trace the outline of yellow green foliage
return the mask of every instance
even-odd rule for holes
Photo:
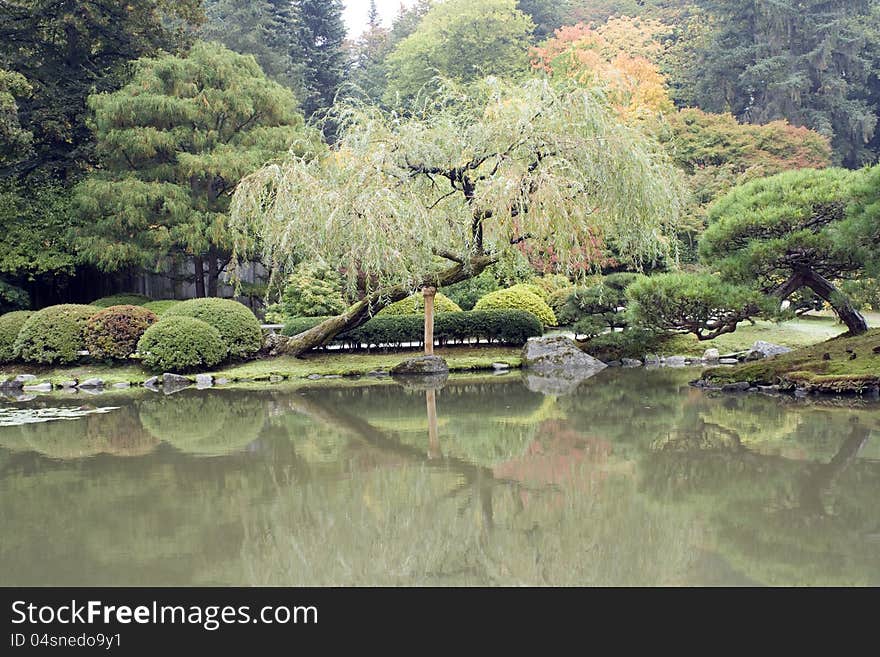
[[[541,297],[529,291],[522,289],[509,288],[488,294],[477,302],[474,310],[513,309],[517,309],[529,312],[536,316],[544,326],[555,326],[557,322],[554,312]]]

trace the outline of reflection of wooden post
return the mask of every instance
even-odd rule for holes
[[[440,449],[436,403],[436,390],[426,390],[427,413],[429,433],[429,444],[428,457],[432,459],[436,459],[442,456]]]
[[[430,287],[425,287],[422,291],[424,297],[425,309],[425,324],[424,333],[425,355],[433,355],[434,351],[434,301],[436,293],[436,288]]]

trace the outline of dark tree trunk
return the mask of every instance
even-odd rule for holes
[[[798,272],[803,280],[803,284],[811,289],[819,296],[830,304],[840,319],[847,327],[851,335],[859,335],[864,333],[869,329],[865,319],[852,304],[849,298],[838,290],[832,283],[814,271],[808,269]]]
[[[208,267],[207,282],[208,286],[207,293],[210,297],[218,297],[218,279],[219,275],[218,268],[218,261],[216,252],[212,249],[209,253],[208,260]]]
[[[194,277],[196,296],[197,298],[201,298],[205,297],[204,265],[203,258],[199,256],[193,258],[194,266]]]
[[[311,329],[292,337],[280,341],[274,349],[275,353],[298,356],[310,350],[327,344],[338,334],[362,325],[385,306],[405,298],[412,293],[410,287],[399,285],[378,290],[349,308],[341,315],[328,319]],[[497,261],[497,256],[480,256],[472,258],[468,263],[460,263],[446,270],[427,276],[418,287],[441,287],[473,278]]]

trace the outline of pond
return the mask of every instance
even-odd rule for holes
[[[760,585],[879,585],[880,575],[880,406],[853,400],[807,400],[751,394],[714,396],[688,386],[694,370],[605,370],[569,395],[551,396],[529,390],[518,375],[454,377],[438,392],[409,390],[385,381],[344,382],[336,387],[186,390],[167,396],[146,391],[97,395],[50,395],[27,401],[4,401],[0,419],[0,585]]]

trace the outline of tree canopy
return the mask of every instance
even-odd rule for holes
[[[350,290],[364,277],[373,295],[357,313],[365,317],[384,303],[395,301],[429,283],[445,286],[475,275],[527,240],[553,247],[562,271],[574,270],[580,264],[585,228],[600,234],[633,266],[664,259],[672,248],[667,236],[674,227],[683,202],[675,171],[641,133],[620,123],[597,96],[580,88],[562,92],[546,81],[536,80],[513,86],[490,79],[467,96],[447,87],[432,98],[430,114],[409,116],[386,114],[372,107],[352,106],[342,113],[340,142],[328,153],[312,160],[298,157],[267,167],[243,180],[236,191],[231,212],[233,225],[245,239],[255,235],[264,246],[264,261],[277,265],[314,255],[345,272]],[[445,271],[437,260],[454,263]]]
[[[831,304],[853,334],[868,330],[865,321],[831,281],[852,276],[863,268],[863,263],[854,252],[841,246],[835,238],[835,232],[846,218],[854,180],[863,173],[831,168],[824,170],[802,170],[785,172],[772,177],[755,180],[734,189],[709,209],[709,225],[700,242],[700,256],[727,280],[753,287],[783,300],[802,287],[807,287]]]
[[[203,296],[202,258],[209,266],[209,289],[216,285],[218,260],[227,260],[232,247],[226,221],[229,198],[240,178],[292,149],[302,156],[317,147],[315,136],[305,129],[292,92],[267,79],[251,56],[238,55],[217,44],[196,43],[187,57],[168,55],[138,60],[131,82],[115,93],[94,95],[89,100],[102,168],[79,186],[76,209],[85,220],[77,238],[82,256],[109,272],[127,264],[151,268],[191,260],[196,264],[195,284]]]
[[[508,77],[524,73],[527,69],[529,38],[534,25],[529,17],[516,8],[516,0],[487,0],[477,3],[467,0],[449,0],[432,6],[420,21],[416,30],[397,45],[387,58],[389,82],[385,101],[394,105],[398,99],[408,101],[414,98],[438,76],[461,82],[471,82],[489,75]]]

